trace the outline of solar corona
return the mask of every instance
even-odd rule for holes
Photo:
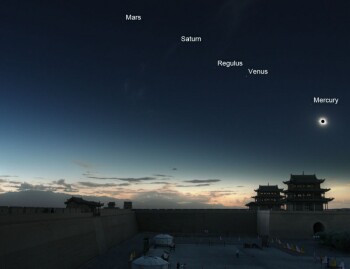
[[[325,127],[328,123],[327,119],[325,117],[321,117],[318,121],[319,125],[323,127]]]

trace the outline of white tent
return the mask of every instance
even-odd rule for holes
[[[166,246],[171,246],[173,244],[174,240],[175,239],[171,236],[167,234],[158,234],[153,238],[153,242],[155,245]]]
[[[153,256],[142,256],[132,262],[132,269],[168,269],[169,267],[169,263],[159,257]]]

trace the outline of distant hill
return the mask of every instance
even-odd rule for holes
[[[0,206],[9,206],[32,207],[45,207],[64,208],[65,206],[64,202],[69,198],[73,196],[65,193],[60,193],[49,191],[27,190],[29,191],[9,192],[0,194]],[[188,201],[184,202],[181,197],[177,197],[177,199],[169,199],[162,197],[157,197],[154,192],[153,195],[149,195],[137,196],[132,200],[133,204],[133,208],[138,209],[199,209],[222,208],[240,208],[238,207],[226,207],[220,204],[208,204],[195,201]],[[106,196],[85,196],[73,195],[75,196],[81,197],[86,200],[91,201],[102,202],[106,207],[109,202],[115,202],[117,207],[123,208],[124,199],[118,199]]]
[[[49,191],[36,191],[28,190],[30,191],[13,192],[9,192],[0,194],[0,206],[9,206],[32,207],[47,207],[64,208],[65,206],[64,202],[73,195],[62,193],[57,193]],[[123,206],[123,201],[114,198],[103,196],[104,197],[90,196],[79,196],[86,200],[95,201],[99,201],[103,203],[107,206],[107,203],[112,201],[116,202],[116,206],[121,207]]]

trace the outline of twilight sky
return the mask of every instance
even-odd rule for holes
[[[73,195],[106,196],[120,200],[131,199],[141,207],[243,207],[259,184],[278,184],[282,187],[291,174],[315,174],[320,178],[326,178],[325,187],[333,188],[327,195],[335,198],[330,207],[350,207],[350,140],[349,72],[350,52],[350,9],[347,1],[320,0],[300,1],[258,1],[250,0],[228,1],[22,1],[1,1],[0,6],[0,196],[29,190],[58,192]],[[314,104],[314,97],[339,99],[339,104]],[[226,67],[218,66],[218,60],[242,62],[244,66]],[[201,36],[202,42],[181,42],[181,36]],[[142,15],[142,21],[126,21],[126,14]],[[267,75],[252,75],[247,69],[269,70]],[[328,124],[322,127],[318,123],[319,117],[327,117]]]

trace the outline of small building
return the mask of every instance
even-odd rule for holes
[[[115,202],[108,202],[108,208],[115,208],[116,204]]]
[[[87,201],[79,197],[71,197],[65,202],[66,206],[66,208],[70,208],[81,209],[81,212],[92,212],[97,215],[100,209],[104,204],[99,202],[89,201]]]
[[[124,201],[124,207],[122,208],[127,209],[132,209],[132,202],[130,201]]]
[[[283,190],[283,189],[278,188],[278,185],[259,185],[258,189],[254,190],[257,194],[258,195],[251,197],[255,199],[256,200],[245,205],[248,206],[250,210],[279,210],[283,209],[284,200],[284,196],[280,195]]]
[[[159,234],[155,236],[154,236],[153,240],[153,244],[157,246],[172,246],[174,243],[174,237],[170,235],[166,234]]]
[[[169,263],[161,258],[160,257],[152,256],[142,256],[132,261],[132,269],[168,269],[169,267]]]
[[[328,208],[328,203],[335,198],[326,198],[325,193],[329,191],[329,188],[321,188],[321,184],[326,180],[324,179],[318,179],[315,174],[313,175],[303,175],[291,175],[289,180],[282,183],[287,184],[288,188],[287,190],[283,191],[286,195],[286,199],[285,199],[287,210],[292,211],[321,211]]]

